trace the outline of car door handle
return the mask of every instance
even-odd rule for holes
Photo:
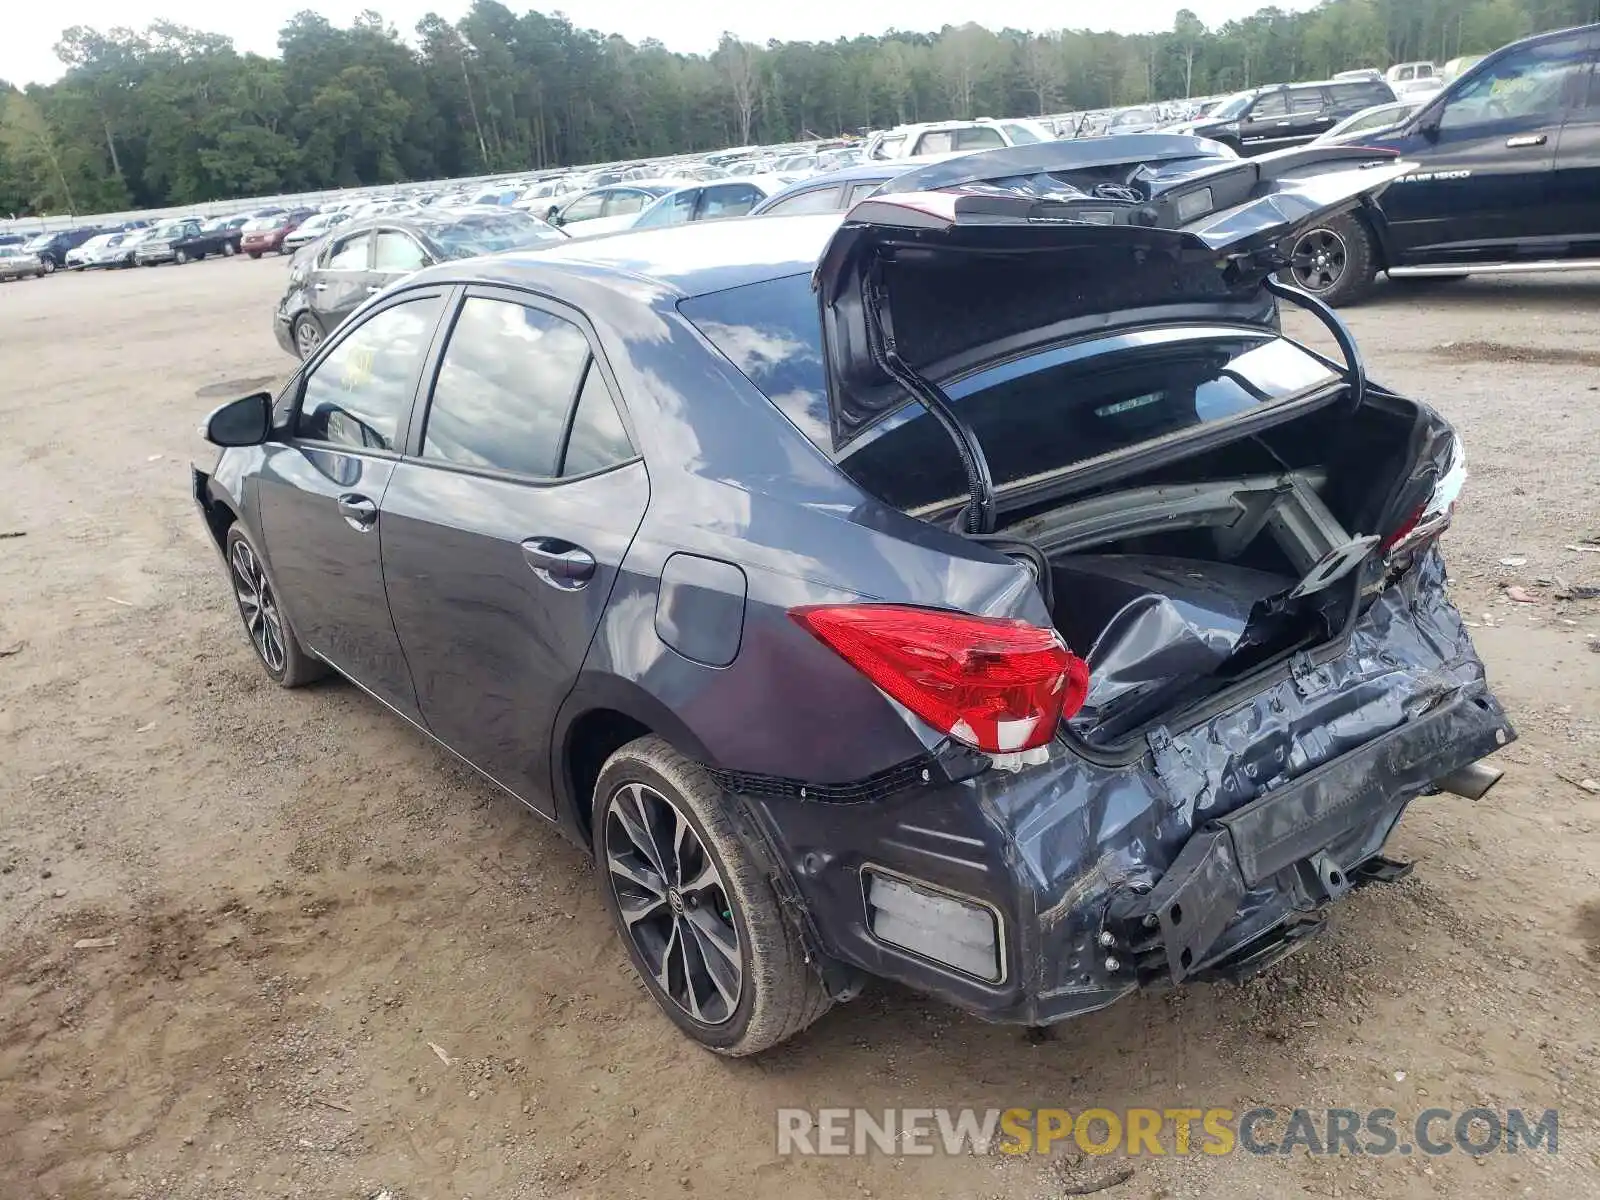
[[[349,493],[338,496],[337,506],[340,514],[351,527],[362,532],[370,531],[377,519],[377,506],[370,498],[356,494]]]
[[[371,295],[376,294],[381,290],[382,290],[380,285],[367,285],[365,290],[367,294]]]
[[[1543,134],[1523,135],[1508,138],[1505,144],[1507,148],[1522,148],[1545,145],[1547,141],[1547,135]]]
[[[575,590],[584,586],[596,573],[596,561],[586,550],[569,542],[550,537],[533,537],[520,543],[523,557],[535,574],[548,583],[563,590]]]
[[[313,290],[319,292],[327,290],[327,284],[319,282],[313,285]]]

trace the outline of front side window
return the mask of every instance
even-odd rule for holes
[[[836,185],[812,189],[780,200],[764,211],[763,215],[789,215],[834,212],[840,208],[841,186]]]
[[[573,200],[561,213],[564,223],[575,223],[597,218],[601,215],[606,199],[605,193],[592,193]]]
[[[567,417],[591,356],[584,333],[570,321],[518,303],[481,297],[467,298],[451,332],[434,385],[423,442],[422,456],[467,467],[493,469],[542,478],[556,477]]]
[[[1276,92],[1261,96],[1249,113],[1249,118],[1256,121],[1282,117],[1287,115],[1288,109],[1286,98],[1282,92]]]
[[[914,154],[918,156],[939,153],[949,153],[954,147],[954,131],[944,130],[942,131],[933,131],[923,134],[916,146]]]
[[[1005,132],[1009,137],[1012,145],[1019,145],[1034,144],[1042,141],[1041,137],[1025,125],[1013,122],[1004,125]]]
[[[1564,109],[1581,103],[1586,88],[1589,65],[1584,38],[1578,37],[1528,47],[1506,56],[1468,82],[1448,100],[1440,117],[1441,129],[1463,128],[1496,122],[1545,118],[1556,121]]]
[[[874,148],[871,153],[871,158],[879,160],[887,160],[897,157],[905,143],[907,137],[903,134],[885,136]]]
[[[649,193],[628,189],[614,192],[605,200],[604,214],[608,217],[633,214],[642,210],[646,204],[654,199]]]
[[[305,381],[295,432],[301,438],[355,448],[394,450],[398,428],[412,400],[418,372],[428,347],[441,303],[436,296],[408,301],[376,312],[346,335],[310,373]]]
[[[336,243],[331,249],[325,266],[326,270],[366,270],[368,266],[371,237],[367,232],[350,236]]]
[[[392,230],[384,230],[376,234],[375,269],[379,271],[408,273],[420,269],[427,264],[427,258],[422,248],[415,239],[404,233]]]

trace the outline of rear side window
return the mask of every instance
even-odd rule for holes
[[[832,212],[840,209],[841,186],[834,185],[800,193],[777,202],[765,210],[762,215],[788,215]]]
[[[411,403],[421,363],[429,345],[441,302],[436,296],[397,304],[373,314],[342,339],[306,378],[295,433],[302,438],[355,448],[394,450],[398,428]]]
[[[588,339],[576,325],[552,314],[520,304],[481,297],[467,298],[450,334],[433,389],[422,448],[423,457],[475,468],[485,468],[544,478],[556,477],[567,417],[590,361]]]
[[[956,149],[965,151],[1005,147],[1006,142],[998,130],[989,126],[979,126],[961,129],[956,132]]]
[[[715,185],[707,188],[703,194],[700,207],[700,220],[712,220],[746,215],[763,197],[761,192],[753,186],[746,184]]]
[[[561,468],[562,476],[582,475],[605,469],[634,457],[634,451],[602,373],[591,359],[577,404]]]
[[[1290,92],[1291,109],[1292,113],[1298,115],[1314,114],[1322,111],[1325,105],[1323,92],[1319,89],[1300,89]]]

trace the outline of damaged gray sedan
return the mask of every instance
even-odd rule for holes
[[[195,476],[196,497],[227,564],[248,633],[269,674],[290,686],[334,667],[552,822],[597,858],[603,900],[646,987],[684,1033],[722,1054],[753,1054],[792,1036],[874,976],[895,979],[991,1020],[1045,1024],[1096,1010],[1143,986],[1244,977],[1303,945],[1351,889],[1404,876],[1383,845],[1412,800],[1443,791],[1478,798],[1498,775],[1480,761],[1515,737],[1446,591],[1439,546],[1466,474],[1460,441],[1435,411],[1370,382],[1354,341],[1330,309],[1274,281],[1297,227],[1366,204],[1408,165],[1369,151],[1309,148],[1244,161],[1198,138],[1138,136],[1015,148],[924,166],[839,217],[770,218],[636,234],[443,265],[414,274],[350,317],[278,397],[248,397],[213,414],[209,436],[227,450]],[[1307,308],[1339,349],[1326,357],[1281,332],[1279,303]]]

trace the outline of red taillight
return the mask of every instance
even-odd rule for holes
[[[869,604],[791,609],[792,618],[930,726],[991,755],[1018,752],[1048,744],[1060,719],[1072,716],[1082,707],[1088,690],[1088,667],[1067,649],[1057,632],[1021,621],[902,606]]]
[[[1384,553],[1388,553],[1407,539],[1417,528],[1425,513],[1426,505],[1420,505],[1406,519],[1380,542],[1380,548]]]

